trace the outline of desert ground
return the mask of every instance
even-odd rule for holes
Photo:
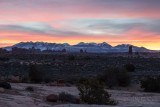
[[[11,86],[12,86],[12,90],[0,90],[0,107],[111,107],[113,106],[103,105],[97,105],[79,104],[69,104],[55,103],[51,103],[46,101],[46,96],[50,94],[57,94],[61,92],[66,92],[76,96],[80,95],[78,94],[78,89],[74,86],[69,87],[57,86],[49,86],[45,84],[35,84],[17,83],[12,83]],[[111,97],[117,101],[118,101],[118,105],[114,106],[115,107],[160,107],[160,94],[156,93],[148,93],[135,91],[113,90],[108,90],[108,92],[113,96]],[[31,92],[26,91],[25,88],[29,86],[31,86],[33,87],[35,91]]]

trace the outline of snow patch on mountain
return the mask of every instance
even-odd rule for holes
[[[19,43],[14,45],[10,47],[6,47],[5,49],[9,51],[11,51],[13,47],[28,49],[34,48],[35,49],[40,49],[41,51],[48,50],[61,50],[66,49],[68,53],[69,52],[78,52],[82,49],[84,51],[92,53],[99,53],[116,52],[128,52],[129,45],[130,46],[134,47],[133,48],[133,52],[149,52],[152,50],[149,50],[143,47],[132,46],[131,44],[124,44],[118,45],[114,47],[113,47],[109,44],[105,42],[101,43],[93,43],[95,42],[87,43],[81,42],[75,45],[71,45],[67,43],[60,44],[56,43],[39,42],[21,42]]]

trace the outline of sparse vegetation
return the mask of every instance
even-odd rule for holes
[[[4,82],[0,82],[0,87],[6,89],[11,89],[11,87],[10,83]]]
[[[100,75],[96,78],[99,78],[97,79],[105,83],[107,87],[108,86],[110,88],[114,87],[115,86],[120,86],[125,87],[129,85],[130,83],[130,77],[128,73],[125,69],[116,67],[110,67],[112,68],[108,68],[106,72],[101,75]]]
[[[5,57],[0,57],[0,61],[9,61],[9,58]]]
[[[131,78],[128,73],[127,71],[122,69],[123,70],[118,72],[118,78],[117,76],[118,80],[118,85],[124,87],[126,87],[130,85]]]
[[[43,96],[43,98],[47,98],[47,101],[52,102],[56,104],[69,103],[76,103],[101,104],[109,104],[113,105],[118,103],[111,99],[110,92],[114,97],[114,98],[118,100],[122,97],[128,98],[128,94],[127,95],[123,94],[121,97],[122,92],[116,89],[124,90],[127,92],[126,93],[130,93],[129,98],[135,95],[139,96],[139,92],[137,95],[136,91],[139,90],[139,85],[135,84],[139,82],[140,78],[146,76],[152,76],[152,78],[146,78],[141,81],[144,91],[151,92],[159,92],[159,86],[160,80],[155,76],[158,76],[160,69],[159,65],[160,61],[160,58],[155,58],[146,54],[139,53],[141,57],[134,57],[134,53],[131,58],[124,55],[126,54],[94,54],[86,53],[82,54],[68,53],[55,53],[51,54],[9,54],[1,55],[0,57],[10,59],[8,60],[0,60],[0,81],[4,81],[11,82],[18,80],[23,83],[19,86],[15,83],[10,84],[13,86],[13,90],[9,90],[0,87],[2,93],[7,95],[12,94],[21,94],[21,92],[19,93],[19,87],[23,88],[27,87],[22,93],[29,93],[29,96],[26,97],[36,97],[39,101],[39,96]],[[54,91],[60,87],[64,91],[68,92],[68,89],[71,89],[73,95],[64,92],[59,94]],[[74,87],[76,83],[80,83],[78,86],[80,90],[80,98],[76,98],[79,96],[72,96],[78,94]],[[51,89],[55,93],[47,97],[46,95]],[[38,84],[34,85],[34,88],[28,86],[33,86],[32,83],[44,83],[44,85]],[[109,90],[109,94],[106,89],[114,87],[112,88],[116,90]],[[130,80],[131,82],[131,87],[123,88],[119,86],[125,87],[130,85]],[[126,90],[133,90],[136,92],[128,92]],[[44,95],[36,95],[42,92]],[[45,89],[40,89],[40,87],[45,87]],[[148,93],[148,98],[152,94]],[[48,83],[46,87],[44,82]],[[32,84],[24,84],[30,82]],[[136,88],[132,88],[132,86],[136,86]],[[91,78],[97,78],[97,80]],[[133,81],[135,85],[132,85]],[[131,99],[127,99],[128,102]],[[82,79],[78,81],[81,77]],[[116,91],[118,93],[118,97],[117,95]]]
[[[131,74],[131,76],[135,74],[140,77],[145,75],[159,75],[157,71],[160,71],[159,62],[160,64],[160,58],[145,58],[141,57],[141,58],[126,57],[120,54],[88,54],[90,53],[82,54],[67,53],[65,54],[59,53],[56,53],[52,54],[5,54],[0,56],[0,57],[4,57],[10,59],[7,61],[0,61],[0,71],[1,69],[0,75],[5,77],[4,78],[7,80],[9,76],[14,75],[20,76],[22,81],[27,83],[30,79],[28,75],[30,71],[31,66],[28,65],[35,65],[38,72],[38,73],[45,72],[45,79],[43,74],[44,81],[47,82],[54,80],[62,79],[66,81],[71,81],[74,79],[73,78],[78,80],[79,78],[84,77],[92,77],[107,71],[109,67],[121,67],[127,64],[128,63],[133,64],[136,68],[136,72],[129,73]],[[142,56],[143,56],[142,53],[138,53]],[[145,56],[148,55],[149,54],[145,54]],[[69,57],[71,58],[69,61]]]
[[[42,71],[38,70],[36,65],[30,65],[29,75],[30,81],[35,83],[39,83],[43,81],[44,81],[44,74],[43,76],[44,73]]]
[[[75,60],[75,56],[71,55],[68,57],[68,60],[72,60],[70,61]]]
[[[117,102],[111,99],[109,94],[104,88],[104,84],[95,79],[88,79],[81,81],[82,82],[78,85],[78,89],[80,92],[80,97],[83,102],[90,104],[98,104],[100,105],[104,104],[109,105],[116,105],[117,103]]]
[[[132,72],[136,71],[135,70],[135,66],[133,64],[129,63],[124,66],[125,67],[127,71]]]
[[[30,86],[28,88],[27,86],[25,90],[31,92],[35,91],[34,90],[34,88]]]
[[[141,80],[141,87],[144,88],[144,91],[149,92],[156,92],[160,93],[160,76],[158,77],[146,77],[145,79]]]
[[[59,97],[59,101],[63,102],[64,103],[69,103],[67,102],[71,103],[75,103],[73,104],[79,103],[78,98],[77,98],[74,96],[65,92],[61,92],[58,97]]]

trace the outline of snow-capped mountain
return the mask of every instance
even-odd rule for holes
[[[101,48],[99,47],[103,48],[103,47],[107,48],[111,48],[112,46],[105,42],[101,43],[98,44],[93,42],[89,43],[79,42],[81,43],[79,43],[73,46],[78,47],[97,47]]]
[[[132,46],[133,50],[133,52],[150,52],[152,51],[143,47],[139,47],[131,45],[132,44],[120,44],[122,45],[118,45],[113,48],[119,51],[122,50],[124,50],[121,52],[127,52],[130,45],[131,46]]]
[[[101,47],[111,48],[113,47],[109,44],[105,42],[97,44]]]
[[[67,43],[61,44],[52,43],[40,42],[21,42],[19,43],[14,45],[10,47],[6,47],[7,50],[12,50],[12,48],[17,47],[18,48],[31,49],[31,48],[40,49],[41,51],[46,50],[61,50],[65,48],[66,47],[71,46]]]
[[[127,48],[132,45],[129,44],[123,44],[115,46],[115,48]]]
[[[40,49],[41,51],[48,50],[61,50],[66,49],[68,53],[69,52],[79,52],[82,48],[82,50],[92,53],[99,53],[116,52],[128,52],[129,45],[130,46],[132,45],[128,44],[124,44],[118,45],[114,47],[113,47],[109,44],[105,42],[101,43],[97,43],[91,42],[93,43],[87,43],[81,42],[75,45],[71,45],[67,43],[60,44],[54,43],[38,42],[21,42],[19,43],[14,45],[10,47],[6,47],[5,49],[9,51],[11,51],[13,47],[28,49],[34,48],[36,49]],[[133,52],[151,52],[151,50],[149,50],[143,47],[132,46],[133,48]]]
[[[97,45],[97,44],[93,42],[91,43],[87,43],[81,42],[73,46],[78,47],[96,47]]]

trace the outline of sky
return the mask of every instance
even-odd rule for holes
[[[76,44],[80,42],[95,42],[97,43],[106,42],[114,46],[121,44],[132,44],[136,46],[142,46],[151,49],[156,50],[160,50],[160,0],[0,0],[0,47],[10,46],[19,42],[24,42],[31,41],[35,42],[38,41],[60,43],[65,43]]]

